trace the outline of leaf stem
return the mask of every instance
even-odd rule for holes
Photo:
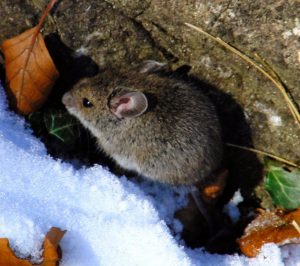
[[[46,18],[53,7],[58,1],[59,0],[51,0],[48,4],[41,17],[37,26],[37,29],[39,32]]]
[[[32,37],[29,48],[28,49],[28,54],[25,61],[23,69],[25,69],[26,71],[34,46],[37,41],[38,43],[38,35],[43,24],[47,16],[53,7],[54,5],[58,0],[51,0],[48,4],[41,17],[37,26],[34,27],[35,29],[33,34]],[[22,80],[22,86],[20,89],[18,95],[17,93],[18,105],[20,102],[20,98],[22,94],[24,81],[25,77],[25,71],[23,71]]]
[[[53,7],[58,0],[51,0],[48,4],[43,13],[39,21],[37,26],[36,27],[35,33],[33,35],[31,45],[31,51],[33,47],[36,39],[37,39],[37,36],[40,31],[43,24],[46,18]]]
[[[237,148],[243,150],[249,151],[266,156],[267,156],[271,158],[286,164],[295,167],[300,168],[300,165],[299,165],[295,163],[280,157],[270,153],[266,152],[253,148],[237,145],[236,144],[226,143],[227,146]]]

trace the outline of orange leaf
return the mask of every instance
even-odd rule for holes
[[[37,26],[11,39],[4,41],[2,45],[2,49],[5,59],[6,77],[11,98],[12,98],[12,103],[19,113],[26,115],[40,108],[41,106],[47,98],[59,74],[48,52],[42,36],[39,32],[45,19],[54,5],[59,0],[51,0],[43,13]]]
[[[13,103],[19,112],[26,115],[40,108],[41,106],[47,98],[59,74],[48,52],[42,36],[39,32],[38,27],[35,27],[13,38],[3,42],[2,48],[5,59],[6,76],[8,84],[8,88],[13,96]]]
[[[202,192],[201,190],[202,198],[207,202],[214,203],[222,194],[224,190],[228,176],[228,170],[226,169],[222,169],[221,171],[214,176],[211,176],[210,180],[203,185],[202,186]]]
[[[0,239],[0,265],[11,266],[33,266],[26,260],[18,259],[11,250],[9,246],[9,242],[8,239],[4,238]]]
[[[292,243],[300,243],[300,233],[299,229],[300,221],[300,209],[297,210],[292,212],[286,213],[282,211],[274,211],[272,212],[262,211],[260,215],[254,220],[249,224],[245,231],[245,235],[241,238],[238,241],[241,250],[246,256],[251,257],[255,257],[259,253],[262,246],[267,243],[275,243],[279,245],[287,244]]]
[[[44,258],[42,263],[35,266],[57,266],[59,261],[60,257],[57,251],[59,242],[65,233],[65,231],[62,231],[58,228],[52,227],[46,236],[44,242],[43,246],[44,248],[44,252],[43,256]],[[17,258],[9,246],[9,240],[3,237],[0,241],[0,266],[33,266],[28,260],[22,259]]]
[[[52,227],[45,237],[44,246],[43,244],[44,250],[44,255],[43,253],[44,260],[42,264],[39,265],[42,266],[56,266],[57,263],[60,258],[60,257],[57,251],[58,245],[60,241],[64,235],[66,231],[62,231],[58,228],[54,227]]]

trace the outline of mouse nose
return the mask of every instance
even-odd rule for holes
[[[64,94],[62,98],[62,100],[63,104],[67,107],[74,107],[75,105],[74,97],[72,97],[71,93],[68,92]]]

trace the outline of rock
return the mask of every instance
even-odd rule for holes
[[[78,1],[64,0],[59,2],[54,13],[45,26],[45,35],[56,31],[64,44],[74,51],[73,55],[88,55],[102,68],[108,65],[112,65],[127,68],[130,64],[146,59],[154,59],[171,63],[175,66],[186,64],[192,65],[192,74],[230,95],[243,108],[246,119],[250,126],[254,146],[258,149],[270,152],[300,164],[300,130],[292,117],[282,96],[271,82],[260,73],[239,58],[212,41],[185,26],[184,21],[194,24],[219,37],[251,56],[257,53],[264,58],[275,69],[286,84],[295,101],[300,102],[299,76],[300,72],[300,23],[299,18],[300,2],[295,0],[285,1],[234,0],[190,1],[158,1],[94,0]],[[0,4],[0,42],[21,32],[37,23],[40,12],[47,0],[16,1],[2,0]],[[231,109],[231,105],[223,108]]]

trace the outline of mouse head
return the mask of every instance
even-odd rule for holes
[[[99,123],[104,127],[110,123],[114,125],[120,124],[125,121],[136,119],[144,114],[147,110],[149,106],[148,99],[145,93],[147,85],[140,87],[141,80],[145,80],[148,75],[167,70],[169,66],[158,62],[150,60],[144,62],[133,68],[130,72],[125,74],[115,70],[109,70],[93,78],[84,79],[75,85],[73,89],[65,94],[62,100],[68,111],[75,116],[88,128],[95,127],[99,128]]]
[[[70,91],[64,94],[62,101],[70,113],[78,118],[84,126],[92,130],[99,129],[103,127],[110,128],[110,125],[115,126],[129,119],[135,119],[145,113],[148,107],[148,102],[147,98],[143,92],[131,89],[130,87],[120,86],[119,85],[115,86],[113,84],[106,86],[96,81],[90,79],[86,79],[81,81]]]

